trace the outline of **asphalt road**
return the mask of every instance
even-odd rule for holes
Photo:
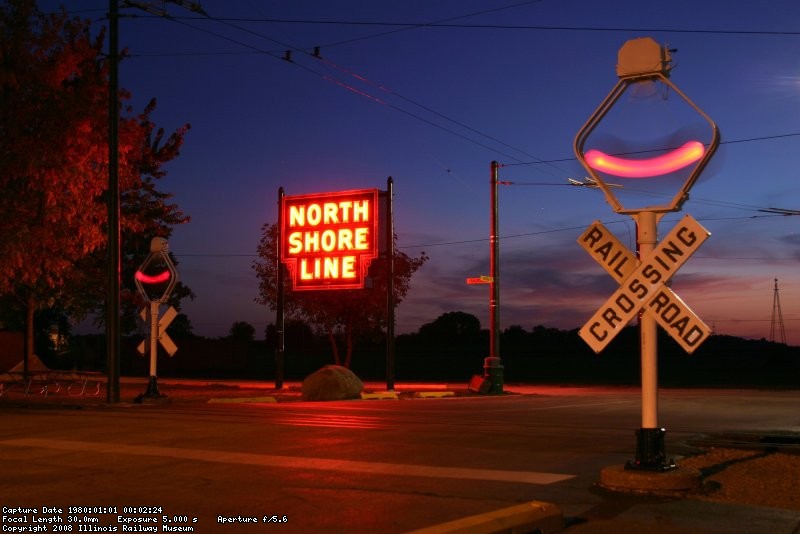
[[[195,402],[154,405],[76,406],[36,403],[25,407],[0,401],[0,461],[2,468],[3,527],[34,525],[32,517],[52,518],[49,528],[71,526],[70,532],[97,532],[111,526],[135,528],[191,527],[194,532],[404,532],[533,500],[557,503],[568,521],[615,517],[637,507],[641,513],[667,513],[674,502],[633,499],[596,489],[600,469],[632,459],[635,447],[634,430],[640,426],[641,405],[638,388],[506,387],[523,393],[508,396],[382,401],[367,401],[210,404]],[[792,391],[706,390],[661,390],[659,423],[667,429],[667,454],[678,457],[696,450],[687,442],[705,434],[728,431],[800,431],[800,392]],[[748,509],[754,532],[790,532],[800,524],[800,512]],[[680,532],[680,520],[711,533],[719,521],[683,510],[674,518],[671,531]],[[714,512],[735,521],[737,515],[717,504]],[[132,518],[155,518],[157,522],[134,522]],[[255,517],[259,523],[242,522]]]

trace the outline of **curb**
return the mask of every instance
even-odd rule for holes
[[[363,391],[360,395],[362,400],[399,400],[397,393],[393,391],[389,391],[385,392],[365,393]]]
[[[426,392],[416,392],[414,395],[415,398],[436,398],[451,397],[455,396],[455,391],[428,391]]]
[[[650,492],[654,493],[663,492],[685,492],[699,488],[702,478],[700,471],[696,469],[683,467],[661,472],[655,471],[626,470],[623,464],[606,467],[601,470],[599,486],[614,491]]]
[[[405,534],[487,534],[511,532],[536,532],[542,534],[559,531],[564,528],[563,514],[560,509],[554,504],[538,501],[531,501],[526,503],[476,515],[412,531]]]

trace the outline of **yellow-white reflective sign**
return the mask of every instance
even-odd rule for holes
[[[631,320],[641,310],[653,314],[660,325],[690,354],[710,335],[710,329],[665,284],[711,234],[693,218],[687,214],[657,246],[650,256],[635,266],[635,256],[597,221],[579,238],[579,242],[621,285],[580,330],[579,334],[595,352],[600,352]]]

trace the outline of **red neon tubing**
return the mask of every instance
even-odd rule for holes
[[[171,275],[168,269],[159,274],[152,276],[147,275],[138,270],[137,270],[135,274],[136,279],[143,283],[154,284],[161,283],[165,282],[169,280]]]
[[[683,168],[699,160],[705,154],[705,148],[703,144],[697,141],[689,141],[680,147],[666,154],[646,159],[628,159],[609,155],[594,149],[587,151],[584,157],[589,166],[596,170],[612,175],[629,178],[644,178],[668,174]]]

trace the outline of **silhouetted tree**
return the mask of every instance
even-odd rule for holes
[[[426,323],[420,327],[419,334],[423,339],[438,342],[467,342],[476,340],[480,335],[481,329],[479,319],[473,315],[459,311],[445,313],[441,315],[431,323]]]
[[[192,337],[196,337],[193,331],[193,327],[187,315],[182,313],[179,313],[170,324],[167,328],[168,335],[174,339],[184,339]]]
[[[352,356],[354,337],[365,332],[371,332],[386,327],[387,264],[385,259],[375,259],[370,265],[368,275],[372,281],[372,288],[352,290],[322,290],[293,292],[287,276],[285,311],[286,317],[300,319],[315,327],[328,336],[336,364],[349,367]],[[259,294],[255,300],[275,311],[277,290],[277,225],[265,224],[262,228],[262,235],[258,248],[259,259],[252,263],[259,282]],[[423,252],[415,259],[395,249],[394,272],[395,276],[394,295],[396,304],[400,303],[408,292],[412,275],[427,261],[428,256]],[[336,338],[337,332],[342,332],[345,344],[345,356],[341,356]]]
[[[255,328],[250,323],[242,321],[238,321],[233,323],[229,331],[229,338],[239,341],[253,341],[255,333]]]

